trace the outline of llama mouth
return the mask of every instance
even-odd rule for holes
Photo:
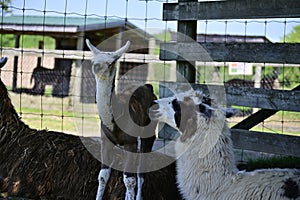
[[[148,114],[150,119],[153,120],[158,120],[160,116],[162,116],[161,112],[160,112],[158,103],[155,101],[154,101],[152,105],[148,110]]]

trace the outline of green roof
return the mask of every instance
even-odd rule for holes
[[[12,24],[33,25],[43,25],[64,26],[81,26],[95,24],[114,23],[123,22],[124,24],[124,20],[108,18],[106,19],[103,17],[97,17],[99,18],[93,17],[74,17],[46,16],[31,16],[23,15],[25,16],[20,15],[16,16],[12,15],[13,16],[5,16],[1,18],[0,19],[0,23],[3,24]]]

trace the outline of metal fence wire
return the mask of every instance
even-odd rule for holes
[[[1,71],[1,79],[8,87],[13,103],[23,120],[32,128],[56,130],[82,136],[98,136],[99,130],[94,128],[100,124],[95,103],[95,82],[90,63],[91,55],[85,43],[86,38],[104,51],[113,51],[124,45],[127,40],[131,40],[132,44],[128,52],[120,60],[117,80],[127,77],[128,81],[140,81],[152,83],[157,96],[163,96],[160,92],[160,83],[166,81],[176,82],[176,61],[160,60],[160,43],[177,41],[177,22],[163,19],[163,7],[165,3],[172,3],[178,1],[158,0],[119,0],[115,1],[99,0],[69,1],[51,0],[35,1],[31,0],[13,1],[3,1],[7,6],[2,5],[1,11],[0,38],[0,54],[9,58],[8,63]],[[196,83],[283,90],[291,90],[300,84],[300,71],[299,64],[285,64],[246,62],[200,61],[195,62],[196,74]],[[203,44],[219,43],[223,44],[276,43],[300,43],[300,19],[272,18],[270,19],[258,19],[198,20],[196,42]],[[280,111],[275,115],[251,129],[281,134],[300,135],[300,113],[288,111]],[[236,124],[258,109],[241,106],[242,113],[230,121],[231,125]]]

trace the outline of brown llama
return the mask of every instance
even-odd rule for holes
[[[88,151],[82,141],[83,140],[95,149],[99,149],[99,143],[91,138],[84,138],[60,132],[32,129],[21,120],[10,100],[8,91],[0,77],[0,199],[5,196],[12,197],[24,197],[30,199],[39,199],[90,200],[95,199],[95,195],[97,190],[97,175],[99,172],[101,163]],[[181,199],[177,190],[175,176],[175,163],[156,171],[147,173],[144,185],[143,196],[145,200],[159,199],[166,200]],[[106,191],[103,198],[110,200],[123,198],[126,191],[122,179],[122,173],[116,170],[112,170],[110,179],[107,184]],[[157,152],[156,159],[161,160],[172,159]],[[6,58],[0,59],[0,68],[4,66]]]

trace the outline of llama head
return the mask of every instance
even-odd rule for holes
[[[126,41],[128,42],[122,47],[116,51],[114,52],[105,52],[101,51],[91,44],[89,40],[87,38],[86,40],[86,44],[93,54],[92,65],[92,69],[94,74],[97,78],[101,80],[105,80],[116,74],[112,73],[115,72],[115,63],[122,55],[124,53],[127,51],[130,45],[130,41]]]
[[[150,109],[150,115],[152,119],[156,119],[166,123],[178,130],[181,135],[180,140],[184,141],[190,138],[194,135],[196,131],[200,134],[211,130],[215,130],[220,129],[221,132],[223,125],[224,127],[225,118],[231,117],[237,113],[237,109],[227,108],[223,108],[216,105],[211,98],[203,96],[197,98],[193,97],[186,96],[181,101],[173,97],[167,98],[163,98],[156,101],[157,105]]]

